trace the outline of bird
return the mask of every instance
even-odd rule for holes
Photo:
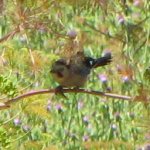
[[[72,56],[71,56],[69,60],[66,58],[61,58],[54,62],[52,65],[50,72],[57,83],[59,83],[59,89],[60,87],[62,88],[64,87],[69,88],[73,87],[74,88],[78,88],[83,87],[88,79],[88,77],[90,73],[93,69],[107,65],[112,61],[112,56],[110,52],[108,52],[102,57],[94,59],[94,58],[86,56],[85,55],[83,52],[76,52],[78,53]]]

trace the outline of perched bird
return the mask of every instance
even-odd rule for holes
[[[68,60],[64,58],[62,58],[56,61],[52,66],[51,71],[50,71],[55,81],[58,82],[61,87],[81,87],[85,84],[92,69],[99,67],[104,66],[110,63],[112,58],[111,53],[106,53],[104,56],[97,59],[92,58],[90,57],[86,57],[83,52],[78,52],[77,54],[73,56]]]

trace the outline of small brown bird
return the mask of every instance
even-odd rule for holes
[[[61,87],[81,87],[85,84],[92,69],[99,67],[104,66],[110,63],[112,59],[111,53],[106,53],[104,56],[97,59],[92,58],[90,57],[86,57],[83,52],[78,52],[78,53],[70,58],[69,61],[67,59],[63,58],[56,61],[52,66],[51,72],[53,77],[55,80],[55,81],[59,83]]]

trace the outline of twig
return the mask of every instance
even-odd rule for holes
[[[140,46],[135,49],[134,52],[135,53],[136,53],[146,44],[147,40],[148,39],[145,39]]]
[[[128,96],[120,95],[111,93],[107,93],[99,91],[88,90],[82,89],[62,89],[62,92],[65,93],[85,93],[93,95],[102,96],[113,98],[127,100],[132,100],[132,97]],[[8,105],[21,99],[26,98],[30,96],[41,94],[44,94],[55,93],[55,89],[42,89],[44,90],[31,91],[16,97],[9,100],[5,102],[5,105]]]
[[[20,32],[20,30],[17,26],[17,28],[10,32],[6,35],[4,37],[0,38],[0,43],[9,39],[10,38],[12,38],[16,33]]]

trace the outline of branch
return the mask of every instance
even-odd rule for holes
[[[10,38],[12,38],[16,33],[20,32],[20,30],[17,26],[17,28],[10,32],[6,35],[4,37],[0,38],[0,43],[9,39]]]
[[[67,88],[61,90],[63,91],[61,92],[66,93],[83,93],[99,96],[104,96],[106,97],[119,99],[126,100],[132,100],[132,97],[128,96],[120,95],[111,93],[107,93],[99,91],[88,90],[82,89],[65,89]],[[11,103],[16,102],[21,99],[26,98],[30,96],[32,96],[40,94],[45,94],[54,93],[57,91],[54,89],[42,89],[44,90],[30,91],[26,93],[16,97],[9,100],[4,103],[2,104],[4,105],[0,105],[0,109],[3,109],[8,108]]]
[[[110,38],[114,38],[122,42],[126,42],[124,40],[117,37],[112,36],[108,33],[106,33],[97,29],[93,26],[86,22],[83,24],[87,26],[90,28],[98,33],[99,33],[105,36]]]

